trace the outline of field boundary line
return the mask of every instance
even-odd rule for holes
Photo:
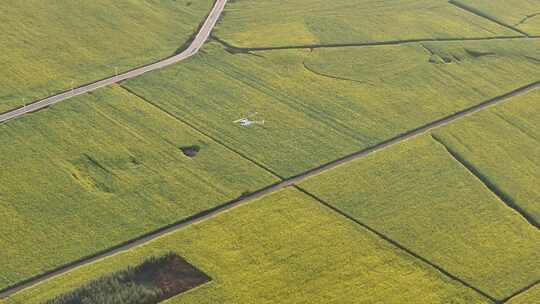
[[[515,297],[520,295],[528,291],[533,288],[540,283],[540,279],[523,288],[519,290],[513,294],[502,300],[501,303],[506,303]]]
[[[0,291],[0,299],[6,298],[24,289],[34,286],[47,280],[70,271],[76,268],[96,261],[149,242],[165,234],[178,230],[191,224],[199,222],[229,209],[292,185],[328,170],[335,168],[341,165],[366,156],[411,139],[437,128],[446,125],[466,116],[473,114],[491,106],[505,101],[511,98],[531,91],[540,88],[540,80],[539,80],[473,106],[406,132],[368,148],[356,152],[306,171],[298,175],[288,178],[269,186],[255,191],[223,204],[183,219],[177,222],[142,235],[138,237],[88,256],[19,282]]]
[[[231,147],[220,140],[203,131],[191,123],[181,118],[153,102],[129,88],[120,84],[117,85],[128,93],[138,98],[159,110],[174,119],[178,121],[192,129],[198,133],[222,146],[226,149],[234,153],[252,163],[258,167],[270,173],[276,177],[280,180],[283,180],[284,178],[269,168],[263,165],[256,161],[239,151]]]
[[[431,134],[432,139],[444,148],[451,157],[478,180],[506,206],[515,212],[524,220],[537,229],[540,229],[539,223],[535,220],[533,216],[517,204],[514,201],[508,194],[497,186],[486,176],[470,162],[463,157],[456,151],[447,145],[444,141],[433,134]]]
[[[395,247],[405,252],[411,256],[434,268],[441,273],[446,276],[481,295],[495,303],[499,303],[499,301],[480,289],[467,282],[422,256],[398,242],[357,219],[338,208],[328,203],[322,199],[297,185],[293,186],[301,192],[307,195],[332,211],[342,216],[374,234],[383,240],[391,244]]]
[[[212,34],[211,38],[225,47],[225,49],[234,54],[237,53],[246,53],[264,51],[280,50],[299,49],[311,49],[330,48],[365,47],[388,46],[395,46],[407,44],[422,43],[432,42],[436,43],[453,42],[464,42],[487,41],[521,40],[535,40],[540,38],[540,35],[520,36],[506,36],[488,37],[466,38],[422,38],[416,39],[394,40],[382,41],[374,42],[354,43],[312,44],[265,47],[238,47]]]
[[[519,33],[527,37],[531,36],[527,33],[494,17],[490,16],[479,9],[473,7],[462,2],[458,0],[449,0],[448,3],[462,10],[472,14],[488,20],[506,28]]]
[[[94,91],[100,88],[129,79],[134,78],[151,71],[161,69],[187,59],[197,54],[209,37],[212,31],[219,20],[228,0],[215,0],[213,7],[198,30],[191,36],[192,41],[186,49],[179,53],[178,50],[172,55],[163,59],[131,69],[118,75],[108,77],[75,87],[47,97],[29,103],[22,107],[15,108],[2,113],[0,113],[0,123],[17,118],[28,113],[35,112],[49,106],[82,94]]]

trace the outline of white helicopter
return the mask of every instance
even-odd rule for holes
[[[260,124],[262,125],[266,122],[263,120],[258,121],[254,120],[251,120],[250,117],[252,117],[258,114],[259,113],[255,112],[251,114],[250,114],[243,118],[233,121],[233,123],[237,123],[241,125],[242,126],[249,126],[255,124]]]

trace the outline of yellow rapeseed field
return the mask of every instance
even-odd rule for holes
[[[12,299],[14,303],[37,304],[60,293],[76,288],[90,279],[141,262],[145,257],[174,251],[210,276],[212,281],[200,287],[167,301],[167,303],[228,303],[249,304],[292,303],[458,303],[469,304],[490,302],[464,286],[446,277],[429,266],[401,251],[364,229],[320,204],[301,192],[291,189],[286,189],[186,228],[162,237],[146,245],[81,268],[16,295]]]
[[[540,278],[540,236],[538,230],[507,206],[476,177],[450,155],[444,147],[429,136],[421,137],[329,171],[303,182],[300,186],[330,204],[369,226],[449,272],[497,299],[503,299]]]
[[[118,87],[100,90],[10,122],[0,126],[0,163],[3,169],[0,178],[0,289],[64,264],[89,255],[216,206],[277,181],[272,175],[169,115]],[[180,148],[198,146],[200,150],[195,157],[186,156]]]
[[[194,32],[211,8],[213,0],[149,0],[145,1],[133,0],[115,1],[111,0],[75,1],[6,0],[2,2],[2,20],[0,24],[0,40],[2,44],[0,55],[0,112],[21,106],[25,103],[90,82],[172,55],[178,48],[182,47]]]

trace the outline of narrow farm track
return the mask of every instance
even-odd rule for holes
[[[254,192],[192,216],[155,231],[151,232],[106,250],[62,266],[54,270],[47,272],[24,281],[0,291],[0,299],[6,298],[22,290],[36,285],[44,281],[68,272],[74,269],[94,262],[99,260],[144,244],[166,234],[176,231],[192,224],[197,223],[222,213],[230,209],[254,200],[287,187],[292,186],[308,178],[347,163],[385,149],[411,139],[425,133],[442,126],[447,125],[455,121],[478,112],[491,106],[507,101],[512,98],[540,88],[540,80],[476,105],[427,124],[389,139],[369,148],[362,150],[341,158],[312,169],[291,178],[285,179],[280,182]]]
[[[309,49],[332,48],[359,47],[391,46],[395,46],[414,43],[441,42],[463,42],[509,40],[539,40],[540,36],[509,36],[491,37],[469,38],[423,38],[417,39],[395,40],[359,43],[347,43],[325,44],[288,45],[286,46],[262,47],[237,47],[215,36],[212,36],[213,39],[223,45],[228,50],[233,53],[243,53],[263,51],[298,49]]]
[[[189,58],[196,54],[201,48],[208,38],[220,17],[228,0],[216,0],[214,6],[188,47],[183,51],[177,54],[154,63],[139,67],[121,74],[107,78],[66,91],[34,102],[22,107],[0,114],[0,123],[19,117],[25,114],[38,111],[49,106],[71,98],[75,96],[87,93],[109,85],[139,76],[148,72],[163,68],[179,62]]]

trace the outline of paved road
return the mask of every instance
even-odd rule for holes
[[[0,115],[0,123],[16,118],[30,112],[33,112],[73,97],[79,95],[128,79],[136,77],[148,72],[163,68],[189,58],[198,52],[210,35],[214,27],[221,15],[228,0],[216,0],[215,4],[207,18],[194,39],[187,49],[176,55],[154,63],[138,68],[132,70],[116,76],[111,77],[89,84],[43,99],[27,105],[24,107],[13,110]]]
[[[341,165],[366,156],[411,139],[432,130],[451,123],[457,120],[480,111],[486,108],[503,102],[515,97],[540,88],[540,81],[518,88],[505,94],[483,102],[479,104],[427,124],[418,128],[402,134],[383,142],[368,149],[362,150],[305,172],[297,176],[289,178],[270,186],[198,214],[173,224],[124,243],[91,256],[60,267],[54,270],[32,278],[28,280],[6,289],[0,292],[0,299],[6,298],[22,290],[36,285],[44,281],[68,272],[78,267],[92,263],[96,261],[149,242],[159,237],[190,225],[204,220],[240,205],[296,184],[308,178]]]

